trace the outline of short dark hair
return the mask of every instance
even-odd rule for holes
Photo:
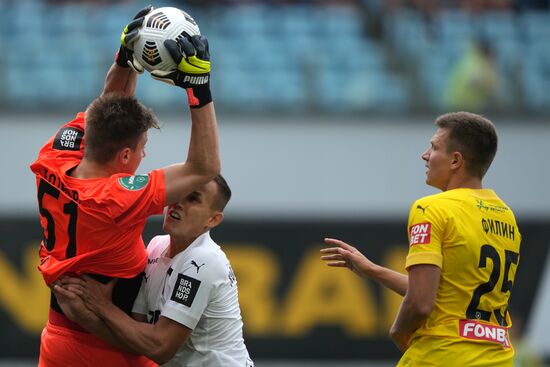
[[[85,156],[94,161],[100,163],[106,163],[115,157],[117,152],[126,147],[136,149],[137,145],[142,134],[152,127],[159,129],[158,121],[151,109],[146,107],[133,97],[120,95],[111,93],[96,98],[89,106],[86,112],[85,145]]]
[[[232,194],[229,186],[224,177],[220,173],[212,180],[215,181],[218,187],[218,191],[216,197],[214,201],[214,207],[216,210],[223,211],[230,199]]]
[[[448,152],[459,151],[465,159],[467,172],[481,179],[485,175],[495,156],[497,151],[498,139],[496,130],[494,124],[489,120],[483,116],[467,112],[454,112],[441,115],[436,119],[435,124],[440,128],[449,130]]]

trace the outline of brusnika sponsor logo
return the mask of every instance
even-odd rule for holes
[[[505,206],[497,205],[485,202],[484,200],[477,199],[477,203],[476,206],[480,211],[485,212],[490,212],[503,213],[509,210],[509,208]]]

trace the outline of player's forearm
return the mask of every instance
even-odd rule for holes
[[[121,344],[125,346],[129,352],[142,355],[145,355],[153,360],[156,360],[157,351],[162,344],[162,341],[158,339],[154,331],[154,325],[136,321],[114,305],[111,305],[103,311],[100,316],[103,320],[115,339]]]
[[[98,318],[92,320],[92,319],[79,320],[79,325],[88,331],[109,344],[115,347],[130,353],[139,354],[114,335],[112,331],[108,326],[102,319],[98,317]]]
[[[114,63],[109,70],[105,80],[104,88],[102,94],[114,93],[126,96],[134,96],[137,83],[137,74],[132,68],[128,67],[121,67]]]
[[[438,266],[431,264],[416,264],[408,268],[408,288],[395,321],[392,327],[390,334],[403,351],[407,346],[411,334],[424,323],[434,309],[435,305],[441,270]]]
[[[221,166],[216,117],[213,103],[209,103],[201,108],[191,108],[191,114],[192,122],[191,135],[187,163],[193,165],[200,173],[208,177],[207,182],[214,177],[220,172]]]
[[[217,126],[213,103],[209,103],[202,107],[191,109],[192,121],[191,135],[187,159],[184,164],[177,164],[164,168],[166,187],[166,200],[167,204],[174,203],[187,195],[198,187],[205,185],[219,174],[221,165],[220,161],[219,146],[217,132]]]
[[[402,296],[406,295],[408,284],[408,276],[404,274],[395,271],[381,266],[376,266],[372,272],[368,276],[378,281],[381,285],[392,290]]]
[[[411,302],[409,298],[405,296],[395,320],[390,330],[390,335],[395,342],[399,345],[402,350],[406,349],[411,334],[423,324],[429,315],[429,312],[421,308],[417,305]]]

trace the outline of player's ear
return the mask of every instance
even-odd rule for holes
[[[451,169],[457,169],[463,166],[464,162],[464,158],[461,152],[455,151],[452,156],[451,161]]]
[[[130,160],[131,154],[132,152],[130,148],[128,147],[126,147],[119,151],[117,155],[117,159],[121,164],[126,165]]]
[[[213,228],[220,224],[223,220],[224,216],[223,212],[219,211],[216,211],[214,215],[209,218],[207,225],[210,228],[208,229]]]

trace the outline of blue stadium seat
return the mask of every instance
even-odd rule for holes
[[[265,103],[262,89],[257,76],[238,67],[237,69],[226,71],[223,76],[217,79],[215,83],[217,92],[216,97],[226,108],[233,110],[254,111],[260,111],[265,108]]]
[[[375,45],[360,45],[353,48],[348,48],[343,51],[333,50],[325,50],[316,54],[313,61],[318,65],[324,68],[333,69],[347,69],[352,72],[356,70],[360,70],[369,69],[375,72],[379,70],[383,71],[385,67],[384,55],[379,46]]]
[[[550,76],[550,48],[548,45],[548,40],[550,36],[550,14],[542,12],[528,12],[523,15],[521,19],[522,28],[525,38],[525,48],[522,57],[523,64],[521,76],[521,90],[523,94],[523,101],[526,109],[533,112],[549,112],[550,110]]]
[[[545,77],[541,70],[542,66],[539,62],[532,60],[527,62],[521,74],[521,86],[524,98],[522,99],[527,110],[535,112],[543,110],[549,111],[550,107],[550,95],[547,90],[550,90],[550,77]]]
[[[262,89],[264,110],[279,110],[294,111],[306,108],[308,103],[306,93],[304,79],[304,75],[297,70],[285,68],[274,68],[267,74],[260,74],[259,79],[261,83],[258,87]]]
[[[330,35],[335,35],[339,34],[345,36],[362,36],[362,20],[360,16],[360,12],[353,6],[337,5],[332,5],[325,8],[321,8],[321,12],[324,12],[325,18],[324,26],[322,28],[325,32],[323,33]]]
[[[436,54],[426,57],[420,65],[419,74],[419,78],[420,84],[423,88],[425,94],[429,105],[434,108],[439,109],[443,108],[445,104],[446,93],[448,81],[453,59],[444,53]]]
[[[502,11],[503,12],[485,12],[480,18],[480,33],[489,40],[495,41],[496,40],[508,40],[515,41],[519,36],[518,25],[518,21],[514,13]]]
[[[494,49],[496,60],[501,70],[504,75],[508,75],[515,72],[520,66],[523,61],[522,59],[523,49],[523,45],[518,39],[512,39],[502,38],[492,40],[491,44]]]
[[[177,90],[172,86],[154,79],[146,72],[144,75],[140,77],[136,91],[136,95],[145,105],[153,107],[155,109],[177,109],[179,112],[183,107],[185,103],[185,96],[182,92]]]
[[[360,72],[350,73],[344,69],[340,70],[329,70],[319,75],[319,84],[316,89],[318,93],[317,99],[318,107],[330,106],[330,110],[345,112],[356,111],[369,111],[373,112],[390,111],[401,111],[405,109],[408,104],[407,92],[404,84],[397,81],[398,79],[383,72],[378,71],[374,72],[366,69]]]
[[[14,20],[16,11],[16,7],[12,4],[7,4],[9,5],[5,5],[0,13],[0,40],[6,39],[14,35],[15,28],[14,25]]]
[[[439,110],[444,104],[444,93],[451,68],[451,61],[459,58],[470,41],[479,36],[484,37],[494,48],[503,83],[501,95],[519,106],[517,95],[523,96],[525,108],[531,111],[550,111],[550,58],[550,15],[546,12],[509,13],[505,12],[489,12],[472,16],[465,12],[453,10],[443,12],[433,22],[428,22],[420,12],[401,10],[385,15],[384,23],[387,45],[373,40],[364,33],[362,15],[356,8],[334,2],[330,5],[302,2],[285,5],[257,2],[242,5],[203,7],[185,3],[183,7],[197,20],[210,41],[213,66],[212,88],[219,108],[262,111],[285,110],[305,111],[310,109],[389,113],[409,109],[412,98],[409,85],[417,77],[419,88],[430,106]],[[144,3],[127,2],[102,5],[76,2],[55,5],[44,0],[30,0],[6,3],[0,13],[0,44],[15,52],[0,54],[0,65],[5,71],[0,80],[6,101],[23,106],[29,101],[42,106],[63,106],[68,103],[83,105],[99,93],[106,72],[119,45],[119,36],[123,27]],[[153,80],[146,73],[138,84],[138,95],[155,107],[167,108],[182,102],[170,87]],[[409,74],[403,76],[391,74],[387,61],[400,63]],[[155,1],[155,6],[175,6],[172,0]],[[380,10],[381,0],[361,0]],[[386,59],[395,55],[400,59]],[[393,54],[386,51],[389,45]]]
[[[416,61],[416,58],[426,50],[431,47],[434,41],[432,36],[429,32],[424,19],[419,12],[407,11],[402,10],[396,12],[387,18],[385,22],[385,31],[398,56],[413,58],[412,62]]]
[[[550,14],[546,12],[528,12],[522,15],[520,22],[525,36],[528,42],[540,40],[546,40],[550,39]]]
[[[93,8],[88,4],[76,4],[71,3],[58,6],[50,6],[45,8],[42,16],[42,31],[50,37],[54,37],[70,33],[75,34],[82,34],[89,37],[91,29],[88,25],[89,18],[93,11]]]
[[[298,5],[294,6],[271,6],[265,13],[265,17],[264,21],[266,25],[266,31],[270,36],[277,37],[283,34],[290,36],[314,36],[318,34],[323,24],[315,7],[304,5]]]
[[[403,113],[410,107],[411,101],[411,96],[409,87],[403,79],[386,73],[387,74],[381,74],[378,81],[378,89],[380,92],[380,99],[377,105],[377,112],[394,113]]]
[[[23,2],[23,3],[15,5],[11,13],[11,17],[9,20],[12,26],[11,31],[14,32],[31,32],[40,31],[42,28],[43,18],[44,12],[49,8],[44,6],[41,2]]]
[[[221,18],[219,21],[220,25],[219,32],[227,36],[235,37],[239,38],[254,35],[261,35],[265,33],[265,24],[263,20],[266,15],[266,10],[264,7],[252,5],[244,5],[238,6],[226,7],[220,16]]]
[[[454,42],[465,39],[473,39],[479,32],[479,28],[477,22],[466,12],[458,10],[445,10],[440,13],[437,18],[437,25],[438,33],[443,42]]]
[[[96,29],[101,28],[105,32],[109,34],[120,34],[125,25],[131,21],[136,12],[135,4],[130,3],[119,3],[105,7],[99,8],[99,11],[93,19],[96,25]]]

